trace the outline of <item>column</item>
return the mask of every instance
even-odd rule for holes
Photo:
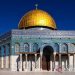
[[[50,71],[52,71],[52,56],[50,56]]]
[[[4,68],[3,63],[3,55],[1,58],[1,68]]]
[[[39,72],[40,70],[40,53],[39,55],[39,59],[38,57],[39,63]]]
[[[19,67],[19,71],[22,71],[22,54],[20,54],[20,58]]]
[[[7,44],[6,47],[6,68],[9,68],[9,49]]]
[[[70,72],[70,54],[68,54],[68,69]]]
[[[74,52],[73,61],[73,68],[75,72],[75,54]]]
[[[59,67],[62,67],[61,60],[61,54],[59,54]]]
[[[52,61],[50,61],[50,71],[52,71]]]
[[[25,68],[27,72],[28,63],[27,65],[27,54],[25,54],[26,56],[26,61]]]
[[[37,58],[37,54],[35,54],[35,72],[37,68],[36,64]]]
[[[7,49],[8,58],[7,56],[8,62],[8,68],[10,68],[10,53],[11,55],[10,50],[11,50],[10,47],[10,42],[8,45],[8,51]]]
[[[23,63],[23,71],[25,71],[25,56],[24,54]]]
[[[4,70],[6,66],[6,56],[5,58],[6,54],[5,44],[3,47],[3,58],[4,58],[3,60]]]
[[[52,53],[54,54],[54,66],[53,67],[55,72],[55,62],[56,58],[55,60],[56,52]]]
[[[6,45],[4,48],[4,63],[6,69]]]
[[[3,54],[4,50],[3,49],[3,45],[1,48],[1,68],[4,68],[3,59]]]
[[[42,71],[42,52],[40,52],[40,71]]]
[[[61,70],[62,68],[61,56],[62,48],[61,49],[62,45],[60,42],[59,51],[59,65],[58,66]]]

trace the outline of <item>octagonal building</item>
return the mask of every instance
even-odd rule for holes
[[[52,72],[59,71],[59,68],[62,71],[75,71],[74,69],[75,67],[75,31],[70,31],[58,30],[55,22],[52,16],[48,14],[48,13],[44,11],[39,9],[35,9],[28,12],[22,17],[18,24],[18,29],[13,29],[10,31],[0,36],[0,70],[15,71],[23,71],[27,72],[32,71],[48,71]]]

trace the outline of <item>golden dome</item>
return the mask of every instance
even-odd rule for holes
[[[48,27],[54,29],[56,29],[56,25],[55,22],[51,16],[46,12],[42,10],[37,10],[39,9],[35,10],[32,10],[25,14],[21,19],[18,26],[19,26],[19,29],[23,29],[33,27],[41,27],[39,26],[44,27]]]

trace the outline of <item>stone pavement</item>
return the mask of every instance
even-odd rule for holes
[[[12,72],[4,71],[0,71],[0,75],[75,75],[75,72]]]

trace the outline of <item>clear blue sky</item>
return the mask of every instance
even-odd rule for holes
[[[2,34],[12,29],[17,29],[18,27],[18,25],[19,21],[24,14],[30,10],[35,9],[35,6],[34,6],[37,2],[39,6],[38,7],[38,8],[46,11],[53,16],[54,19],[57,25],[57,28],[60,30],[75,30],[75,0],[0,0],[0,34]]]

